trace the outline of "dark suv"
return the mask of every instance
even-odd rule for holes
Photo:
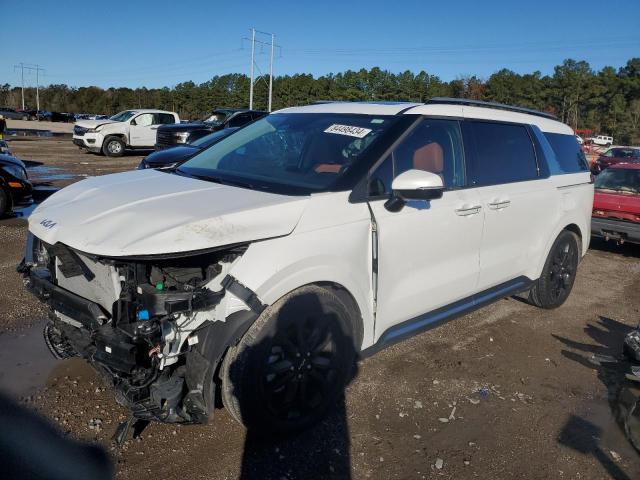
[[[155,149],[161,149],[171,147],[182,144],[188,144],[213,132],[227,128],[241,127],[268,114],[268,112],[245,109],[229,109],[223,108],[213,110],[211,114],[206,118],[198,122],[164,125],[158,128],[157,132]]]

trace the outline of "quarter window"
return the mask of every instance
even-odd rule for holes
[[[569,135],[545,132],[544,135],[551,146],[555,154],[560,171],[559,173],[577,173],[589,170],[588,164],[584,154],[577,141],[574,135]]]
[[[391,193],[391,181],[398,175],[410,169],[417,169],[432,172],[441,176],[446,189],[462,187],[465,181],[464,160],[461,136],[458,122],[451,120],[425,119],[414,128],[375,170],[370,177],[369,186],[369,196],[376,196],[387,195]]]
[[[469,138],[470,142],[474,147],[474,154],[470,162],[470,169],[469,173],[471,184],[475,186],[491,185],[538,179],[538,168],[535,153],[532,142],[525,126],[490,122],[469,121],[464,123],[465,136]]]

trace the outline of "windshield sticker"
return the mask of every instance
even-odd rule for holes
[[[373,130],[370,129],[353,126],[337,124],[333,124],[323,131],[326,133],[330,133],[349,136],[359,138],[363,138]]]
[[[372,119],[371,122],[373,124],[382,124],[384,121],[384,119]]]

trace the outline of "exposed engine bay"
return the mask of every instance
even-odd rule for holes
[[[103,374],[115,390],[117,401],[132,410],[134,416],[139,419],[187,423],[206,423],[213,411],[216,395],[216,369],[228,345],[238,339],[261,310],[262,306],[253,293],[228,274],[230,269],[248,247],[243,245],[177,257],[123,259],[98,257],[74,250],[63,244],[48,245],[30,234],[25,257],[18,269],[30,291],[49,305],[49,322],[45,328],[45,339],[52,353],[59,358],[80,356],[86,359]]]

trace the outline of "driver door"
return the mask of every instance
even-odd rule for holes
[[[465,189],[465,171],[461,132],[458,121],[426,118],[413,129],[371,175],[369,204],[376,224],[378,245],[378,278],[375,341],[390,327],[417,318],[428,312],[473,295],[477,286],[479,271],[479,255],[484,218],[479,197],[475,189]],[[410,201],[398,212],[387,211],[385,203],[391,193],[390,185],[393,178],[409,169],[425,170],[441,175],[445,188],[441,199]]]
[[[143,113],[131,119],[130,126],[130,145],[134,147],[148,147],[153,148],[156,142],[156,135],[158,126],[155,121],[156,116],[152,113]]]

